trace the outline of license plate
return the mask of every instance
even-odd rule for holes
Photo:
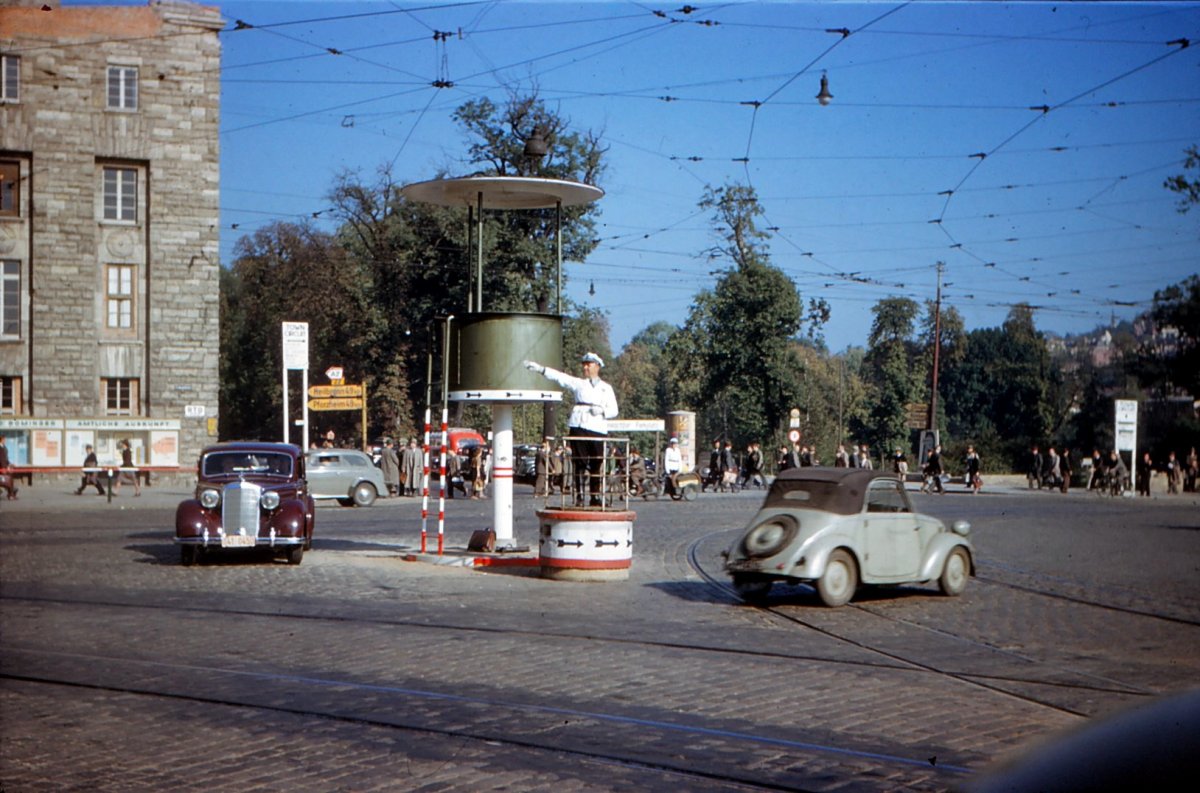
[[[256,537],[248,535],[229,535],[227,534],[222,536],[221,546],[225,548],[237,548],[254,547],[256,542]]]
[[[727,571],[732,572],[756,572],[760,570],[760,565],[758,562],[749,560],[742,560],[740,561],[733,561],[727,562],[726,567]]]

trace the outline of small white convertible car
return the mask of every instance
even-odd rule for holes
[[[762,600],[775,582],[814,584],[820,598],[827,606],[840,606],[850,601],[860,584],[889,585],[937,581],[943,594],[954,596],[961,594],[974,570],[974,552],[969,539],[970,524],[959,520],[949,530],[941,520],[915,512],[901,482],[890,474],[860,469],[807,467],[785,470],[774,480],[758,512],[725,555],[725,569],[743,600]]]

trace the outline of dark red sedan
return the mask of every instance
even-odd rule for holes
[[[305,476],[305,459],[301,448],[291,444],[256,442],[234,442],[205,447],[200,457],[195,497],[179,503],[176,514],[175,543],[180,547],[182,565],[192,565],[211,552],[228,550],[269,549],[286,558],[289,564],[300,564],[305,550],[311,548],[316,509]]]

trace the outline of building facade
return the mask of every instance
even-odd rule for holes
[[[0,8],[0,332],[0,428],[15,464],[38,469],[79,468],[87,444],[95,445],[101,464],[119,462],[118,442],[129,440],[136,465],[165,471],[193,466],[201,447],[215,438],[218,403],[219,311],[219,168],[220,16],[217,9],[188,3],[156,2],[140,7],[68,7],[41,1]]]

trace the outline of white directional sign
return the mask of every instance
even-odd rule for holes
[[[1115,446],[1118,451],[1136,452],[1138,405],[1137,400],[1115,400]]]
[[[308,370],[308,322],[282,322],[283,354],[284,368],[288,370]]]

